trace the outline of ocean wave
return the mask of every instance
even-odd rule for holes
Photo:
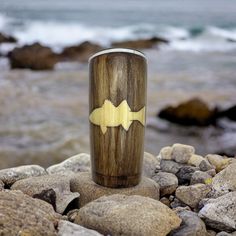
[[[0,31],[5,32],[14,36],[19,40],[17,45],[32,44],[30,43],[38,42],[51,47],[56,51],[60,51],[63,47],[78,44],[85,41],[89,41],[100,44],[105,47],[109,47],[112,42],[127,40],[145,39],[157,36],[167,39],[170,43],[161,47],[162,50],[173,50],[198,52],[207,51],[227,51],[236,49],[236,28],[229,29],[212,26],[186,28],[182,27],[176,27],[168,25],[140,24],[123,26],[119,27],[106,26],[87,25],[74,22],[57,22],[49,21],[45,22],[41,21],[25,21],[17,24],[17,19],[12,19],[4,15],[0,14]],[[11,46],[7,45],[1,47],[0,50],[6,53]]]

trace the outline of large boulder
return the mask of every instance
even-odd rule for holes
[[[226,117],[234,121],[236,121],[236,105],[233,106],[229,108],[219,112],[218,115],[218,117]]]
[[[79,193],[75,192],[73,194],[70,190],[70,182],[71,176],[67,174],[64,175],[60,174],[56,174],[52,175],[47,175],[36,177],[29,178],[18,181],[12,185],[11,189],[16,190],[20,190],[24,193],[32,197],[40,199],[45,201],[51,204],[58,213],[63,214],[68,207],[74,200],[79,199]]]
[[[89,57],[93,55],[95,53],[103,49],[100,45],[92,43],[88,41],[86,41],[82,43],[81,44],[64,48],[64,49],[60,55],[60,58],[63,60],[77,60],[81,62],[87,62]]]
[[[208,236],[205,224],[198,216],[197,213],[185,210],[180,210],[182,211],[177,212],[178,215],[182,220],[181,226],[177,229],[171,232],[169,236]]]
[[[39,176],[47,174],[46,173],[45,169],[43,167],[36,165],[26,165],[22,166],[10,168],[0,170],[0,179],[5,185],[10,186],[17,181],[23,179],[35,176]]]
[[[212,195],[216,197],[219,196],[220,196],[232,191],[236,191],[236,162],[234,162],[226,167],[226,168],[217,174],[216,174],[212,180],[212,186],[213,188]]]
[[[20,191],[11,191],[8,190],[0,192],[0,235],[3,236],[29,235],[40,236],[57,236],[55,228],[59,219],[61,218],[59,214],[55,213],[51,205],[45,202],[38,199],[34,199],[24,194]]]
[[[231,192],[215,199],[210,199],[199,212],[199,216],[204,219],[205,223],[209,226],[215,229],[222,231],[235,231],[236,229],[236,192]]]
[[[193,208],[196,208],[201,200],[206,197],[209,192],[211,191],[211,187],[209,185],[201,184],[194,184],[196,185],[186,186],[179,186],[176,190],[176,197],[181,201],[189,206]]]
[[[17,68],[23,69],[25,68],[35,70],[49,70],[54,68],[54,66],[58,60],[56,54],[48,47],[43,46],[39,43],[35,43],[31,45],[26,45],[20,48],[16,48],[8,54],[9,60],[10,60],[10,64],[12,69]]]
[[[72,192],[76,192],[80,193],[80,197],[78,202],[77,203],[77,207],[81,207],[92,201],[105,195],[119,194],[128,195],[139,195],[159,200],[160,191],[160,188],[158,184],[153,180],[145,177],[143,175],[141,182],[137,185],[133,187],[125,188],[108,188],[97,184],[93,181],[90,173],[88,172],[82,172],[77,174],[72,178],[70,183]]]
[[[89,229],[88,229],[77,224],[75,224],[71,222],[63,220],[60,220],[58,226],[58,236],[102,236],[101,234],[93,230]]]
[[[88,204],[79,210],[78,214],[75,218],[75,223],[79,224],[83,226],[97,231],[103,234],[116,236],[117,235],[134,235],[147,236],[145,235],[154,236],[165,236],[172,230],[180,226],[181,220],[174,212],[165,205],[158,201],[147,197],[137,196],[129,196],[118,194],[114,195],[106,196],[100,198]]]
[[[91,162],[90,161],[90,155],[85,153],[82,153],[75,155],[58,164],[53,165],[47,168],[46,171],[50,174],[62,173],[69,172],[76,172],[74,173],[85,171],[89,171],[90,169]]]
[[[158,115],[160,118],[165,119],[171,122],[187,126],[195,125],[198,126],[206,126],[212,124],[213,122],[214,124],[216,111],[209,108],[207,104],[201,100],[197,98],[194,98],[190,100],[182,103],[176,106],[168,106],[160,111]]]
[[[166,172],[159,172],[153,176],[152,179],[159,184],[160,188],[160,195],[162,196],[169,195],[175,192],[175,191],[178,186],[178,179],[174,174]]]
[[[153,38],[147,39],[130,40],[119,42],[114,42],[112,43],[112,47],[130,48],[135,49],[144,49],[151,48],[158,44],[163,43],[168,43],[168,40],[164,39],[165,38],[154,37]]]
[[[6,35],[2,33],[0,33],[0,44],[3,43],[13,43],[17,42],[17,39],[15,37]]]

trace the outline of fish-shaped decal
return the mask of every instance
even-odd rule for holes
[[[145,106],[140,110],[136,112],[132,112],[126,100],[123,100],[117,107],[113,105],[111,101],[107,100],[105,100],[102,106],[102,107],[94,109],[91,113],[89,117],[90,121],[94,124],[100,126],[101,129],[103,134],[105,134],[107,130],[107,127],[116,127],[120,125],[122,125],[127,132],[129,128],[133,121],[136,120],[140,122],[144,127],[145,123]]]

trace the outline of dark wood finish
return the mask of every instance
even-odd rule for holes
[[[127,132],[122,126],[108,127],[105,134],[102,132],[101,127],[90,122],[90,142],[92,170],[92,176],[95,183],[105,186],[117,188],[128,187],[137,185],[140,181],[142,173],[142,166],[144,150],[144,137],[145,127],[138,121],[134,119]],[[123,100],[127,100],[132,112],[136,112],[146,106],[146,59],[142,56],[131,53],[123,52],[110,52],[95,57],[91,59],[89,65],[90,79],[89,94],[90,114],[97,108],[102,107],[105,100],[110,100],[117,107]],[[104,115],[109,117],[109,113]]]

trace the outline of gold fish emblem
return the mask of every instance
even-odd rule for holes
[[[107,130],[107,127],[116,127],[120,125],[122,125],[127,132],[129,128],[133,121],[136,120],[140,122],[144,127],[145,123],[145,106],[137,112],[132,112],[126,100],[123,100],[117,107],[113,105],[111,101],[107,100],[105,100],[102,106],[102,107],[94,109],[91,114],[90,113],[89,120],[94,124],[100,126],[101,129],[103,134],[105,134]]]

